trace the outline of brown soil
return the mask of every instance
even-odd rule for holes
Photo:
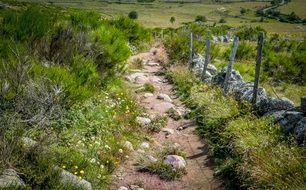
[[[154,143],[151,143],[151,146],[156,147],[169,143],[178,143],[183,148],[187,155],[187,168],[186,166],[187,174],[180,179],[173,181],[166,181],[159,178],[159,176],[153,174],[137,171],[135,164],[137,162],[138,154],[136,150],[130,157],[129,160],[123,163],[115,172],[113,181],[109,189],[116,190],[121,186],[129,187],[131,185],[138,185],[147,190],[200,190],[223,189],[220,182],[214,176],[212,165],[208,157],[208,149],[207,144],[194,133],[195,127],[195,123],[194,121],[182,119],[177,121],[169,118],[166,128],[171,128],[176,132],[167,137],[163,131],[153,135]],[[146,82],[151,83],[155,88],[154,97],[143,98],[143,93],[137,94],[137,98],[140,104],[146,109],[149,114],[161,114],[168,110],[164,107],[170,106],[166,102],[157,98],[157,94],[161,93],[169,95],[172,98],[175,108],[185,108],[181,101],[177,98],[171,84],[168,83],[164,76],[161,76],[157,73],[162,69],[161,65],[153,66],[146,65],[141,72],[146,74],[147,78],[144,80],[140,80],[140,84]],[[164,52],[163,48],[153,48],[150,52],[141,54],[133,57],[130,59],[140,58],[146,63],[151,63],[156,61],[155,57],[160,57]],[[184,130],[177,130],[179,126],[184,126]]]

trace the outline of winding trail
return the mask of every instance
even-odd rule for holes
[[[194,133],[195,127],[195,122],[191,120],[179,119],[181,120],[176,121],[169,117],[166,128],[174,130],[174,133],[170,135],[166,135],[162,131],[153,135],[153,141],[150,145],[158,150],[165,144],[169,143],[173,144],[176,143],[180,145],[183,150],[187,153],[186,165],[187,174],[182,177],[181,179],[173,181],[166,181],[161,179],[156,175],[137,171],[137,167],[135,165],[140,154],[136,151],[131,154],[130,158],[120,166],[115,172],[113,181],[109,189],[116,190],[123,186],[132,190],[138,188],[132,188],[131,185],[137,185],[141,187],[145,190],[202,190],[223,189],[220,182],[214,176],[212,165],[208,157],[208,149],[207,144]],[[141,86],[145,83],[150,83],[156,88],[152,97],[145,97],[143,93],[137,93],[137,99],[150,115],[163,114],[172,106],[180,110],[186,109],[185,107],[176,95],[171,84],[169,84],[165,77],[159,74],[162,69],[161,63],[156,62],[157,58],[164,54],[164,49],[161,47],[157,48],[152,48],[150,52],[144,53],[131,57],[131,59],[142,59],[145,64],[144,69],[131,73],[129,76],[131,86]],[[161,93],[169,95],[174,102],[171,103],[156,98]],[[185,129],[181,130],[178,130],[180,127]],[[130,76],[134,76],[133,80]]]

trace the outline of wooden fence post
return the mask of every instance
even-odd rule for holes
[[[163,28],[161,31],[161,39],[163,40],[164,39]]]
[[[260,70],[262,59],[263,48],[264,40],[264,33],[262,32],[260,32],[258,37],[257,50],[256,65],[255,78],[253,92],[252,103],[254,107],[257,101],[257,98],[259,82],[260,74]]]
[[[206,72],[210,59],[210,40],[209,36],[206,40],[206,44],[205,57],[204,68],[203,66],[202,77],[201,75],[203,81],[206,77]]]
[[[239,39],[236,35],[234,38],[232,49],[231,48],[231,53],[229,58],[229,62],[227,68],[226,74],[224,82],[224,95],[227,95],[229,90],[229,80],[231,76],[232,70],[232,66],[234,61],[238,46]]]
[[[301,105],[300,108],[301,106],[301,110],[305,115],[306,113],[306,96],[302,96],[304,97],[301,97]]]
[[[190,68],[192,68],[193,54],[193,34],[191,31],[190,35],[190,39],[189,50],[189,64]]]

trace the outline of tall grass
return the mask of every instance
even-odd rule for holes
[[[306,167],[305,163],[306,157],[306,152],[304,148],[299,146],[282,136],[279,125],[275,124],[271,117],[258,117],[252,113],[252,109],[248,104],[236,102],[232,97],[224,97],[220,88],[200,83],[186,67],[180,66],[176,67],[172,67],[167,75],[175,85],[185,101],[192,109],[192,113],[199,123],[198,132],[208,143],[210,148],[210,152],[217,164],[216,173],[221,176],[231,180],[230,187],[235,189],[239,188],[256,189],[302,189],[306,187]]]

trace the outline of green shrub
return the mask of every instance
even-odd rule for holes
[[[30,38],[33,39],[37,39],[41,38],[48,33],[53,30],[56,15],[52,12],[47,9],[44,9],[38,6],[31,6],[25,11],[21,13],[14,11],[9,12],[6,14],[4,16],[1,30],[3,35],[7,36],[8,38],[12,37],[16,40],[24,41]]]
[[[128,42],[135,46],[140,47],[143,43],[150,42],[151,38],[150,31],[139,24],[135,21],[126,17],[120,17],[116,19],[111,21],[110,20],[110,24],[114,26],[122,33],[124,38],[126,38]]]
[[[207,18],[205,16],[199,15],[197,17],[196,15],[195,22],[206,22],[207,20]]]
[[[114,75],[117,72],[123,71],[122,70],[125,65],[125,62],[131,53],[123,34],[119,30],[114,27],[110,26],[104,26],[102,25],[92,33],[92,37],[94,38],[98,45],[97,49],[98,53],[95,59],[95,63],[99,71],[103,78],[110,75]]]
[[[138,13],[135,11],[131,11],[128,15],[129,18],[132,19],[137,19],[138,17]]]
[[[262,28],[258,26],[254,28],[252,27],[242,27],[236,34],[239,38],[241,40],[249,40],[254,41],[258,39],[258,36],[259,32],[264,32],[266,35],[266,31]]]
[[[70,14],[70,19],[72,26],[78,30],[85,31],[93,30],[97,28],[100,24],[101,26],[101,16],[99,13],[95,12],[92,12],[78,11]]]
[[[226,23],[226,20],[223,18],[222,17],[219,21],[219,23]]]
[[[249,43],[244,41],[240,41],[240,44],[239,42],[235,58],[237,60],[247,60],[252,58],[254,59],[256,55],[256,51],[255,46]],[[228,48],[224,53],[223,57],[226,59],[228,59],[230,55],[231,48]]]

